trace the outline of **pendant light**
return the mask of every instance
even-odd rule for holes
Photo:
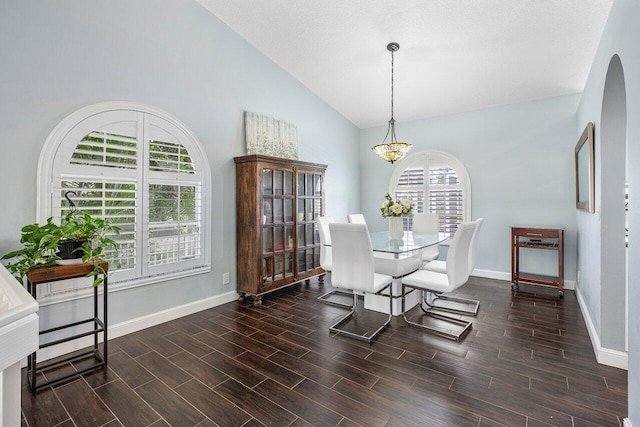
[[[387,45],[387,50],[391,52],[391,118],[388,123],[389,123],[387,133],[382,143],[372,147],[373,150],[380,158],[393,164],[394,162],[402,159],[411,148],[411,144],[397,141],[395,133],[395,121],[393,115],[394,101],[393,103],[394,85],[394,52],[398,51],[400,47],[398,43],[392,42]],[[387,138],[391,138],[387,144]]]

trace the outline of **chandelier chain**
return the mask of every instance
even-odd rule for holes
[[[391,63],[392,67],[391,74],[391,120],[393,120],[394,110],[394,52],[392,49],[391,54]]]

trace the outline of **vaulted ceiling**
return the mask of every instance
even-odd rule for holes
[[[399,122],[578,92],[582,91],[613,0],[274,0],[196,0],[219,19],[360,128],[386,124],[390,117],[391,56],[385,47],[392,41],[401,44],[395,56],[394,116]]]

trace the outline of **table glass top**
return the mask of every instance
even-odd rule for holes
[[[422,249],[426,247],[440,243],[451,236],[447,233],[415,233],[411,231],[405,231],[403,239],[390,239],[388,231],[370,233],[370,235],[373,251],[397,254],[409,252]]]

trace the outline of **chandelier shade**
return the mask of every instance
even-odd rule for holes
[[[398,51],[400,47],[398,43],[392,42],[387,45],[387,50],[391,52],[391,117],[385,137],[382,143],[374,146],[372,149],[380,158],[388,162],[393,163],[402,159],[412,147],[411,144],[404,142],[398,142],[395,133],[395,121],[393,112],[394,108],[394,102],[393,98],[394,92],[394,52]],[[386,142],[388,138],[390,142]]]

